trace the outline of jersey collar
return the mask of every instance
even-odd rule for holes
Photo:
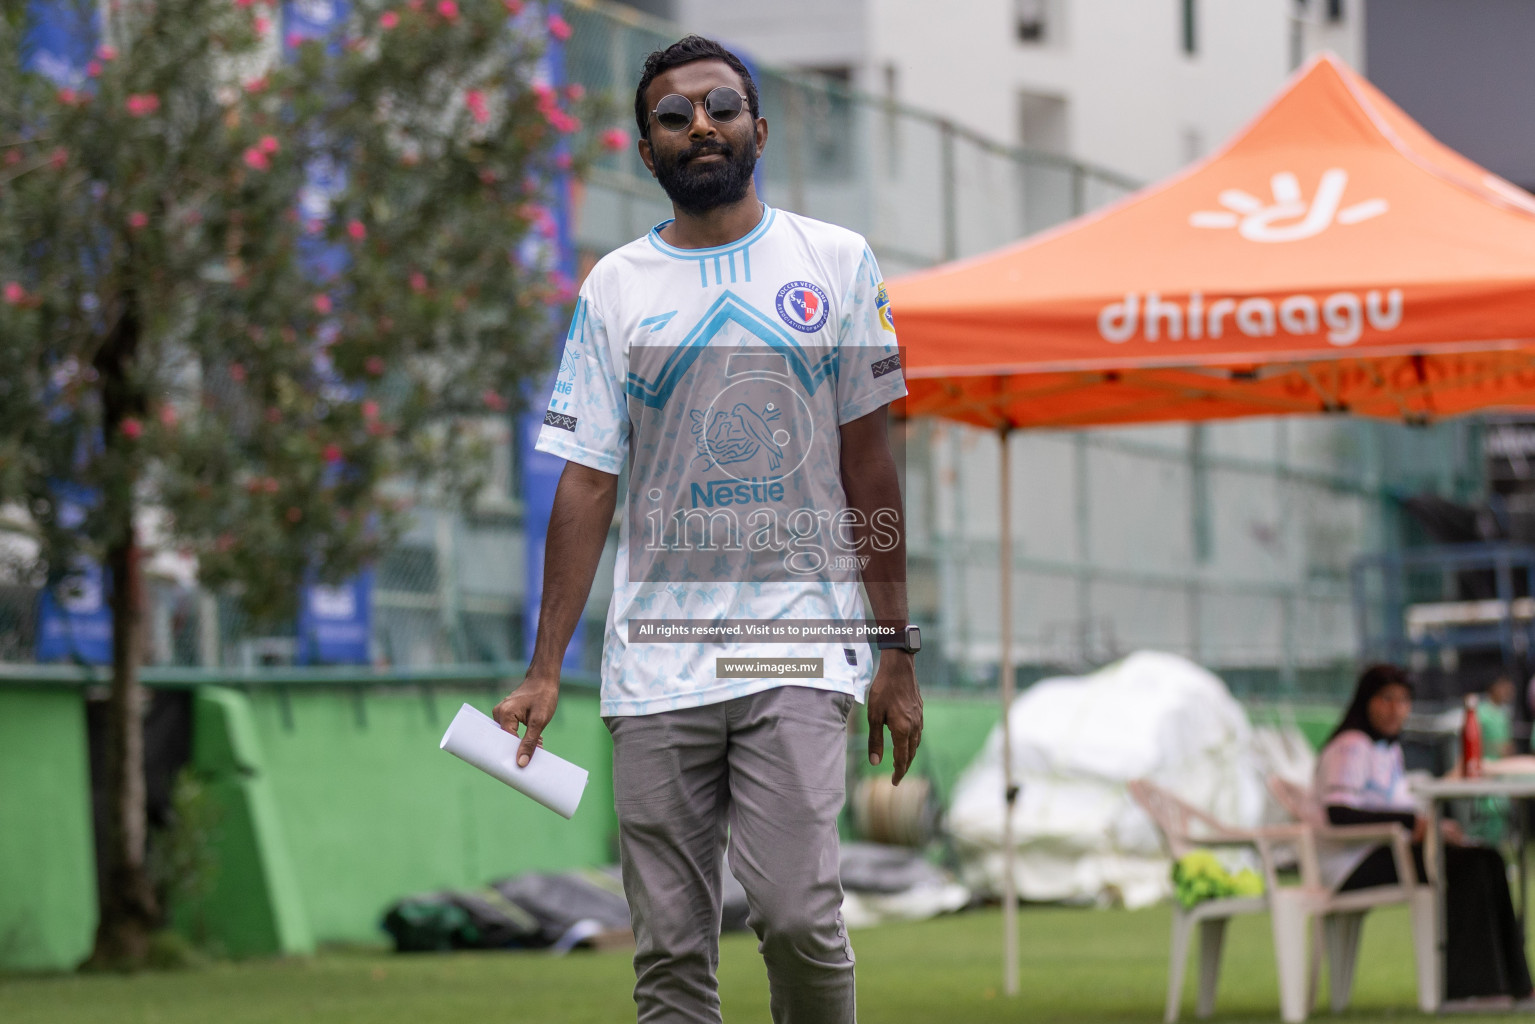
[[[668,219],[653,226],[648,236],[650,243],[661,253],[678,259],[693,260],[723,255],[746,247],[758,240],[765,234],[776,217],[776,211],[763,202],[761,218],[756,226],[743,237],[727,244],[708,248],[688,249],[676,247],[662,240],[659,232],[675,220]]]

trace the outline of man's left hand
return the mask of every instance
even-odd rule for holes
[[[884,747],[883,729],[889,727],[894,755],[892,783],[898,785],[908,770],[920,744],[923,722],[923,704],[915,676],[913,655],[907,651],[893,649],[882,652],[878,669],[868,694],[869,760],[872,765],[881,764]]]

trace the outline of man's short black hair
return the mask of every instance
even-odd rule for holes
[[[648,139],[650,111],[645,102],[646,91],[655,78],[672,68],[702,60],[720,60],[736,72],[744,84],[744,90],[750,114],[754,121],[759,115],[759,100],[756,85],[744,63],[734,54],[715,41],[696,35],[689,35],[663,50],[654,51],[646,57],[635,97],[635,114],[640,137]]]

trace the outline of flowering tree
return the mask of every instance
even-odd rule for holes
[[[428,482],[443,495],[474,493],[483,462],[475,425],[503,412],[548,357],[551,323],[574,290],[538,253],[555,226],[542,194],[588,139],[574,93],[539,84],[540,53],[571,30],[558,15],[515,0],[353,0],[326,31],[297,31],[260,0],[111,0],[91,60],[77,77],[31,71],[25,0],[0,0],[0,503],[26,516],[40,541],[39,577],[56,586],[87,560],[104,567],[114,625],[109,748],[113,813],[94,962],[140,963],[160,911],[146,873],[139,674],[145,611],[139,574],[145,510],[154,509],[165,537],[195,560],[204,585],[235,589],[248,612],[265,619],[289,617],[302,582],[345,578],[378,554],[402,528],[403,508],[380,486],[386,481]]]

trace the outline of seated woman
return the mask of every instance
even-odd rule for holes
[[[1427,820],[1418,813],[1407,786],[1399,735],[1411,710],[1412,688],[1404,672],[1392,665],[1374,665],[1362,673],[1348,711],[1320,753],[1315,790],[1329,822],[1335,825],[1396,822],[1411,830],[1419,879],[1425,879],[1421,844]],[[1521,933],[1513,909],[1503,859],[1495,849],[1467,845],[1454,821],[1444,822],[1446,884],[1446,999],[1498,996],[1530,997],[1532,985]],[[1397,882],[1396,864],[1389,845],[1348,844],[1323,851],[1321,868],[1326,882],[1347,890]]]

